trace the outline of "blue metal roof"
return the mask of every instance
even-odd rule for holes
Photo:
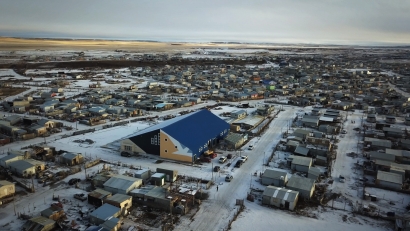
[[[230,127],[228,123],[218,117],[208,110],[204,109],[190,114],[182,119],[178,120],[171,124],[162,128],[163,131],[186,146],[190,149],[198,156],[207,149],[208,140],[209,142],[214,138],[223,138],[228,134]],[[199,151],[199,147],[203,147],[201,151]]]

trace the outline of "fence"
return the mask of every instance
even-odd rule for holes
[[[97,160],[90,161],[84,164],[85,169],[86,168],[89,168],[94,166],[100,163],[102,161],[99,159],[95,159]]]
[[[74,136],[88,133],[96,131],[95,130],[95,128],[90,129],[84,130],[73,132],[72,136]]]

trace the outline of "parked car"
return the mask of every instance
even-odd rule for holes
[[[203,162],[210,163],[211,162],[211,158],[207,157],[202,157],[201,160]]]
[[[227,157],[223,156],[219,158],[219,163],[225,163],[227,161]]]
[[[208,156],[212,159],[213,159],[217,157],[217,153],[213,153]]]
[[[233,157],[233,155],[232,154],[228,154],[227,157],[227,159],[232,159]]]
[[[220,170],[220,166],[215,166],[213,170],[215,172],[219,172]]]
[[[253,150],[254,149],[253,145],[249,145],[248,150]]]
[[[76,199],[83,201],[87,200],[87,196],[85,194],[81,193],[82,194],[75,194],[74,197]]]
[[[233,176],[231,175],[227,175],[225,178],[226,183],[227,182],[230,182],[233,178]]]
[[[244,163],[247,161],[248,157],[249,156],[241,156],[240,158],[243,162]]]
[[[341,132],[343,134],[347,134],[347,131],[343,129]]]
[[[240,168],[243,163],[244,162],[240,159],[236,162],[235,167]]]
[[[344,183],[345,181],[345,177],[341,175],[339,177],[339,182]]]
[[[123,152],[125,151],[121,152],[121,156],[127,157],[131,157],[131,154],[127,152]]]
[[[81,180],[77,178],[73,178],[69,180],[68,183],[70,185],[74,185],[80,182],[81,182]]]

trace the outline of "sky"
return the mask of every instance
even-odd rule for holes
[[[78,38],[173,41],[186,42],[244,42],[338,44],[344,45],[349,44],[367,45],[378,44],[410,44],[410,0],[280,0],[119,0],[0,0],[0,36],[23,37]]]

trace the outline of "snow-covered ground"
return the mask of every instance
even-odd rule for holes
[[[257,202],[251,202],[245,201],[245,209],[232,224],[232,230],[238,231],[259,230],[272,230],[295,231],[326,231],[330,230],[335,231],[358,230],[363,231],[379,231],[392,230],[385,226],[385,223],[375,221],[375,220],[363,217],[337,210],[325,209],[320,208],[320,211],[312,212],[316,215],[317,219],[298,216],[293,213],[283,210],[269,208],[261,205]]]

